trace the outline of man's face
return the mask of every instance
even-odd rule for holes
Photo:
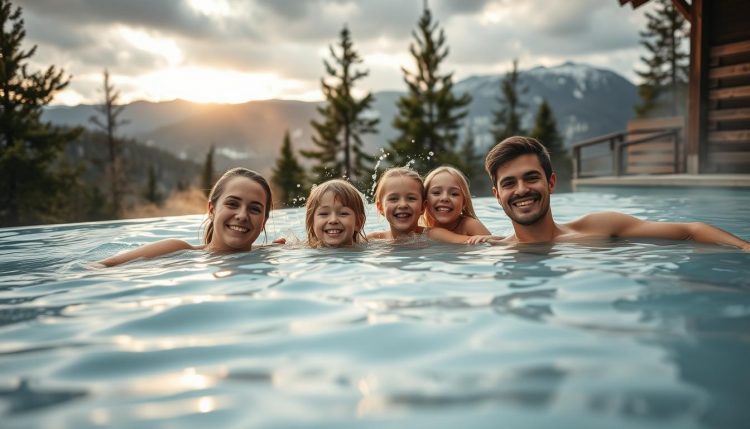
[[[533,225],[541,220],[549,213],[550,201],[550,195],[554,190],[556,176],[553,172],[548,182],[541,164],[535,154],[526,154],[503,164],[496,171],[496,182],[493,188],[493,193],[509,218],[515,223],[527,226]]]

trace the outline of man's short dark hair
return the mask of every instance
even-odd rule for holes
[[[497,170],[500,166],[521,156],[528,154],[532,154],[536,155],[548,181],[553,171],[549,154],[546,148],[537,140],[531,137],[515,136],[507,138],[496,145],[487,153],[485,160],[485,169],[495,187],[497,178]]]

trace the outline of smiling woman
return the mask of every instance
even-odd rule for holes
[[[272,202],[271,190],[265,178],[254,171],[242,168],[235,168],[224,173],[214,186],[208,197],[208,217],[202,245],[194,246],[182,240],[174,239],[165,239],[110,257],[99,262],[103,266],[112,266],[119,265],[136,259],[157,257],[183,250],[204,250],[214,253],[225,253],[251,250],[253,244],[265,227],[270,213]]]

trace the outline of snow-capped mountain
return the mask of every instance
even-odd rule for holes
[[[624,129],[627,121],[634,117],[632,107],[637,101],[637,90],[634,84],[615,72],[585,65],[568,62],[556,67],[539,67],[519,72],[520,86],[527,90],[519,96],[524,105],[523,126],[528,129],[532,127],[536,111],[544,98],[549,103],[557,120],[559,130],[567,144],[600,135]],[[457,94],[468,92],[473,98],[469,115],[475,134],[480,140],[480,146],[485,147],[492,143],[491,129],[494,111],[499,110],[500,83],[504,76],[493,75],[489,76],[473,76],[456,83],[454,87]]]

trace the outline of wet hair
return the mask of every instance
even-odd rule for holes
[[[504,164],[526,154],[531,154],[536,155],[548,181],[553,171],[549,153],[545,147],[537,140],[531,137],[515,136],[507,138],[496,145],[487,153],[485,160],[485,169],[491,179],[493,187],[496,185],[497,177],[497,169]]]
[[[445,165],[436,168],[427,175],[424,182],[425,188],[425,201],[427,197],[431,183],[438,174],[447,173],[454,177],[463,196],[464,204],[461,215],[477,219],[477,216],[473,207],[471,195],[469,189],[469,184],[467,179],[463,173],[455,167]],[[425,225],[426,226],[431,227],[436,224],[435,218],[431,215],[429,210],[425,210],[422,219]]]
[[[215,208],[225,189],[228,182],[235,177],[245,177],[259,184],[263,189],[266,195],[265,208],[265,213],[263,229],[265,232],[265,223],[268,219],[272,208],[272,195],[270,187],[266,179],[261,175],[255,171],[240,167],[227,170],[216,182],[209,194],[208,201]],[[214,229],[212,218],[208,217],[205,222],[206,224],[203,236],[203,243],[207,245],[211,242]]]
[[[356,220],[356,225],[357,229],[352,236],[354,244],[360,242],[360,238],[366,242],[366,238],[363,231],[366,220],[364,198],[360,192],[350,183],[341,179],[332,179],[314,187],[307,198],[305,218],[308,244],[312,247],[320,247],[321,241],[315,236],[313,228],[315,212],[320,205],[322,199],[326,194],[330,192],[334,194],[334,199],[339,201],[342,205],[353,210]]]
[[[379,178],[375,192],[375,201],[376,207],[382,200],[384,189],[384,184],[387,179],[395,177],[401,177],[413,179],[419,184],[420,194],[424,202],[425,194],[425,188],[424,183],[420,175],[412,169],[407,167],[394,167],[386,170]]]

